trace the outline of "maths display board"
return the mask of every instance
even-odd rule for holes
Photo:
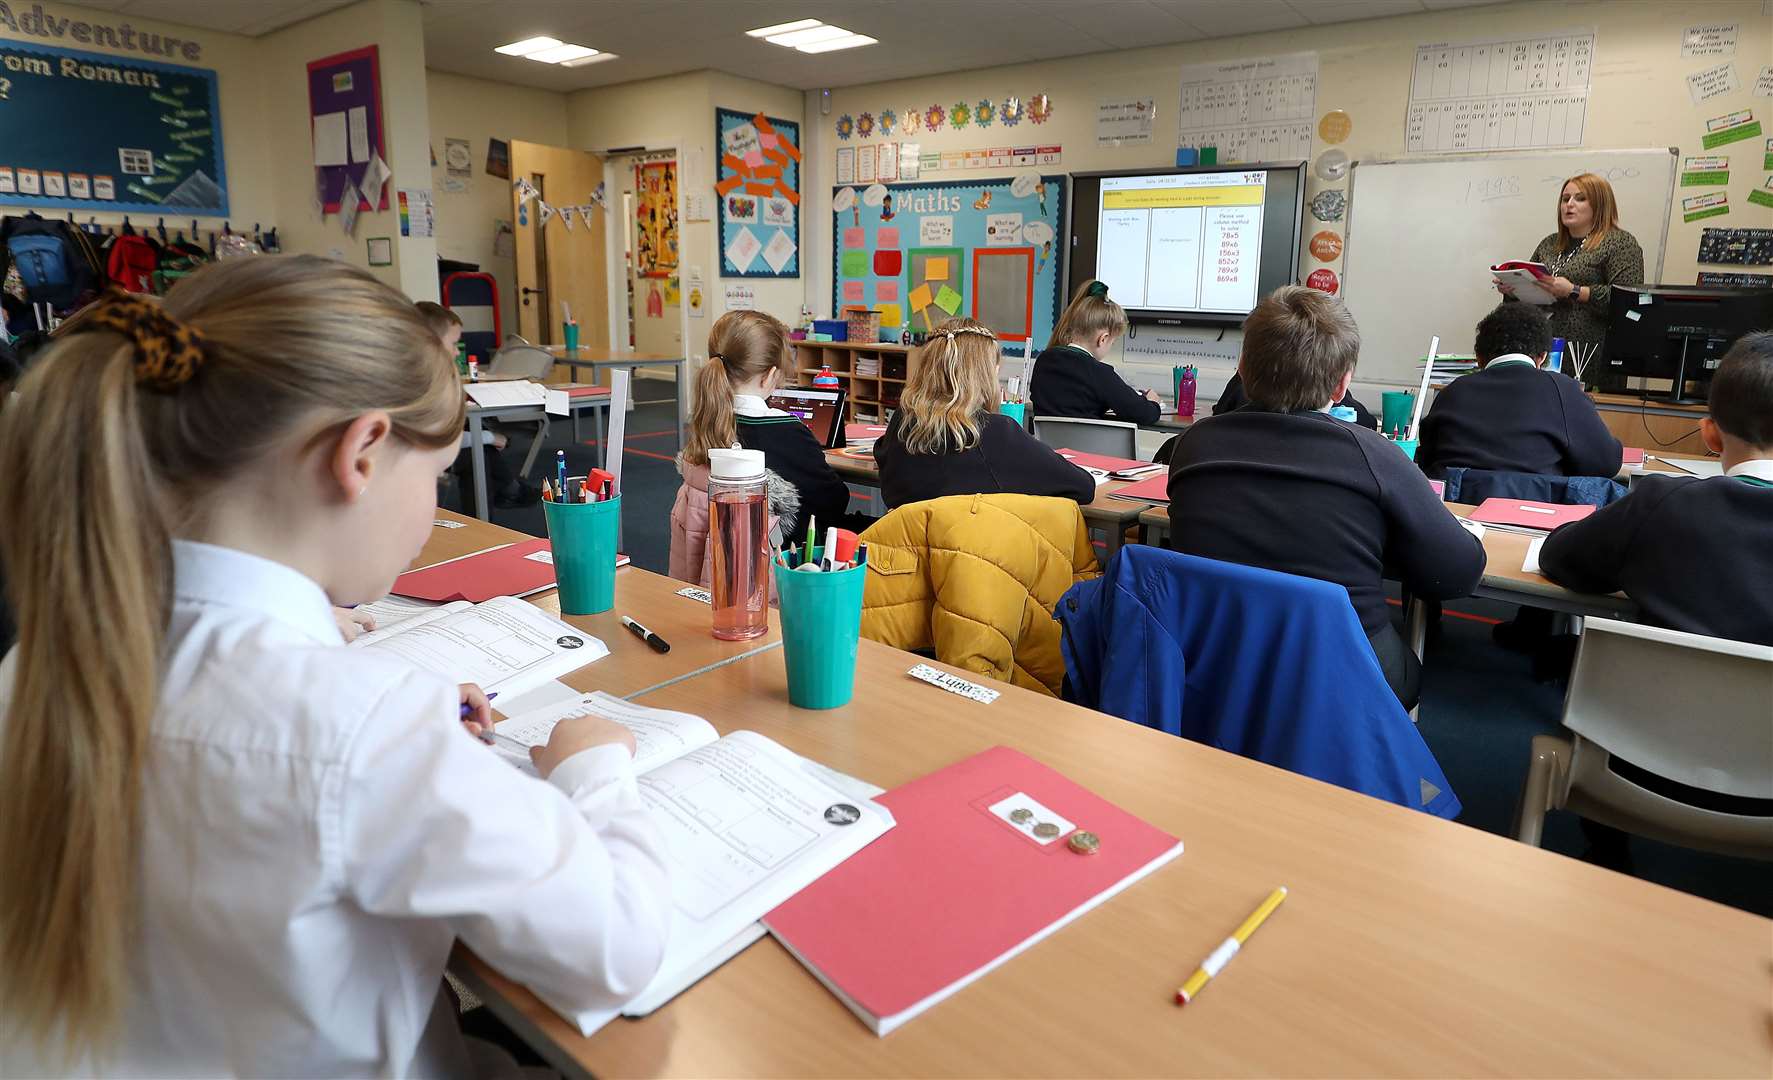
[[[181,214],[227,215],[228,207],[215,71],[8,41],[0,42],[0,204],[40,208],[149,212],[172,208]]]
[[[974,318],[992,329],[1002,341],[1045,343],[1063,306],[1060,236],[1065,215],[1066,182],[1062,175],[1042,175],[1031,171],[1006,178],[834,188],[834,313],[856,308],[880,311],[883,334],[895,334],[902,324],[923,332],[956,315]]]
[[[797,122],[721,108],[716,110],[716,132],[719,155],[715,184],[722,277],[799,278],[800,168],[800,126]]]

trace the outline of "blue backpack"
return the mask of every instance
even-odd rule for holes
[[[17,270],[30,303],[48,303],[60,313],[80,306],[101,286],[102,281],[97,271],[97,256],[85,234],[65,223],[34,217],[8,218],[0,228],[0,240],[5,246],[0,263],[0,275],[8,265]]]

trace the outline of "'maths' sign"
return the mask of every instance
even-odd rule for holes
[[[0,0],[0,30],[50,40],[57,40],[134,51],[145,55],[197,61],[201,58],[201,46],[198,42],[145,31],[139,31],[127,22],[117,26],[90,23],[66,18],[57,18],[46,13],[41,4],[34,4],[30,11],[17,16],[5,0]]]

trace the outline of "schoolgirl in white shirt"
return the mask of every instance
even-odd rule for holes
[[[20,631],[0,673],[0,1075],[454,1075],[468,1063],[440,978],[453,939],[567,1008],[612,1007],[645,987],[661,960],[670,904],[661,847],[637,795],[626,729],[590,718],[564,722],[534,757],[545,783],[511,770],[474,736],[491,718],[484,696],[370,651],[345,649],[330,608],[379,598],[432,530],[436,476],[455,457],[464,405],[453,363],[406,298],[361,271],[313,257],[267,256],[212,265],[179,284],[159,306],[113,293],[33,366],[0,430],[0,542]]]

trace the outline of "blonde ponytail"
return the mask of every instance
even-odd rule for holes
[[[733,390],[766,374],[772,368],[779,369],[784,386],[794,383],[793,355],[787,326],[763,311],[727,311],[711,328],[708,344],[709,357],[697,373],[688,436],[682,455],[684,463],[699,466],[708,464],[708,449],[731,447],[737,438]]]
[[[176,285],[164,302],[164,317],[110,302],[35,361],[0,422],[0,552],[19,629],[9,703],[0,730],[0,1039],[33,1041],[50,1053],[100,1052],[117,1037],[128,1000],[143,794],[169,608],[172,536],[201,516],[239,474],[291,437],[320,434],[369,410],[387,410],[397,436],[416,447],[441,448],[459,438],[464,407],[454,366],[407,299],[358,270],[313,257],[264,257],[213,264]]]
[[[1124,336],[1129,326],[1126,314],[1119,304],[1108,298],[1108,287],[1104,282],[1093,279],[1081,285],[1060,317],[1047,347],[1053,348],[1077,342],[1093,342],[1098,333],[1107,332],[1112,339]]]
[[[0,533],[11,598],[20,629],[11,699],[0,744],[0,901],[0,1015],[11,1028],[5,1038],[53,1032],[68,1052],[109,1039],[124,1002],[143,769],[156,696],[170,572],[166,520],[140,425],[131,347],[107,334],[38,360],[24,396],[0,423],[0,456],[8,482],[0,487],[0,519],[19,524]]]

